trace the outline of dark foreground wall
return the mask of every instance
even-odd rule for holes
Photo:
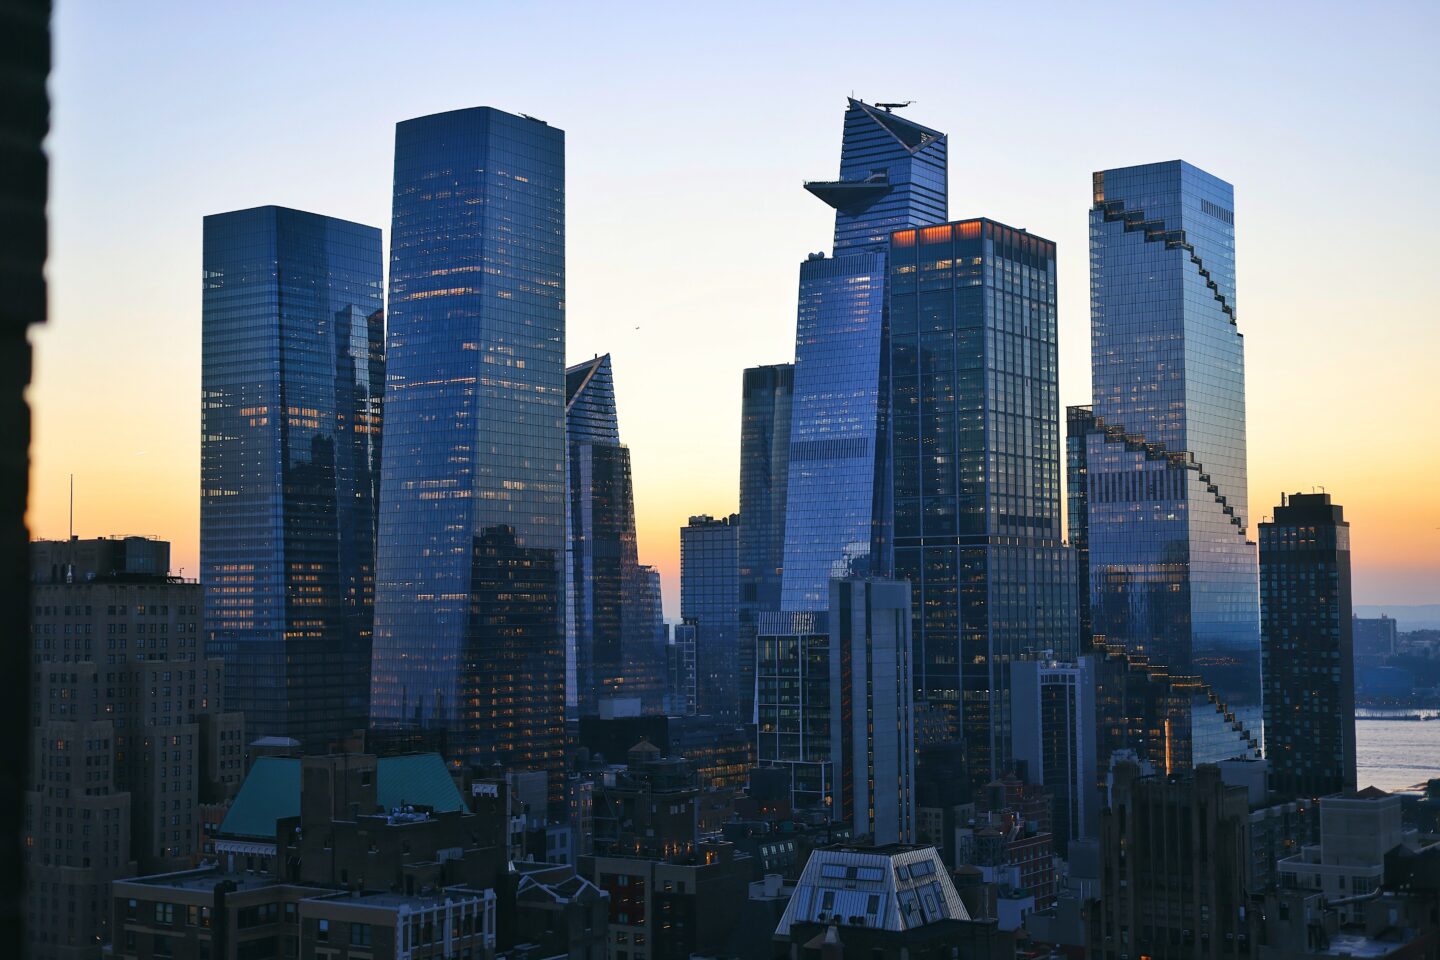
[[[45,210],[48,166],[41,145],[48,129],[49,106],[46,85],[50,64],[50,0],[0,0],[0,185],[0,636],[7,640],[0,644],[0,727],[12,735],[11,749],[0,751],[0,956],[22,957],[24,946],[24,866],[20,848],[27,749],[20,748],[29,725],[28,537],[24,519],[27,495],[30,416],[24,393],[31,377],[27,326],[45,319],[46,297],[43,271],[47,242]]]

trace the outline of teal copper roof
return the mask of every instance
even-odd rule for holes
[[[293,758],[262,757],[257,759],[230,808],[220,828],[222,836],[274,840],[276,822],[280,819],[299,815],[301,799],[301,760]],[[379,809],[386,810],[407,804],[425,806],[441,812],[464,809],[463,800],[438,753],[383,757],[378,760],[377,789]]]

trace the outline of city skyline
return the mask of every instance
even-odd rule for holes
[[[1384,45],[1418,43],[1434,12],[1342,34],[1340,25],[1246,13],[1214,95],[1227,103],[1224,128],[1156,114],[1162,95],[1133,88],[1129,103],[1143,131],[1120,131],[1092,112],[1066,113],[1080,92],[1049,88],[1061,67],[1088,70],[1078,88],[1121,82],[1119,67],[1091,62],[1103,30],[1063,18],[1039,28],[1030,52],[1056,61],[1021,79],[1022,93],[1054,95],[1038,124],[999,124],[976,84],[948,82],[951,73],[915,65],[823,67],[817,55],[788,67],[762,63],[751,79],[732,78],[723,65],[745,38],[732,24],[697,42],[690,72],[649,85],[677,56],[659,49],[590,92],[508,58],[457,76],[439,68],[398,93],[281,63],[263,77],[245,72],[245,37],[269,23],[263,14],[236,26],[243,36],[215,56],[176,42],[176,31],[215,30],[198,12],[179,10],[164,24],[127,24],[109,11],[60,9],[57,35],[51,327],[37,334],[34,535],[60,537],[67,531],[66,476],[77,474],[77,533],[152,533],[175,541],[175,567],[198,574],[199,370],[198,240],[201,215],[274,202],[364,223],[388,224],[390,131],[398,120],[475,103],[534,114],[569,133],[569,360],[609,351],[626,390],[619,404],[634,462],[639,554],[662,569],[668,617],[677,614],[679,529],[691,514],[727,515],[736,508],[742,370],[790,359],[796,252],[817,247],[827,211],[797,189],[800,179],[829,171],[834,111],[844,97],[920,99],[918,118],[954,136],[981,126],[998,149],[955,152],[950,180],[952,214],[993,216],[1057,241],[1062,405],[1087,402],[1089,351],[1084,212],[1092,170],[1182,158],[1220,173],[1237,187],[1237,253],[1245,299],[1251,500],[1270,504],[1279,492],[1323,484],[1343,502],[1355,527],[1356,604],[1437,602],[1440,514],[1425,490],[1440,455],[1423,442],[1426,411],[1440,405],[1440,387],[1425,374],[1424,323],[1437,281],[1420,256],[1419,231],[1437,204],[1419,158],[1433,154],[1435,132],[1407,120],[1430,112],[1433,69],[1404,56],[1413,84],[1369,77]],[[1237,93],[1259,78],[1244,51],[1268,45],[1283,24],[1311,54],[1283,50],[1264,67],[1284,73],[1258,105]],[[1307,241],[1314,234],[1386,236],[1340,272]],[[144,102],[157,118],[185,111],[194,121],[153,131],[129,104]],[[306,86],[315,92],[270,121],[267,99]],[[978,78],[1006,57],[999,42],[960,72]],[[598,100],[634,104],[649,94],[660,102],[594,119]],[[975,13],[978,34],[1000,41],[1011,28]],[[129,73],[116,102],[115,55],[147,66]],[[132,338],[152,345],[121,368],[111,362]],[[205,99],[226,104],[223,130],[198,112]],[[578,15],[557,42],[576,47],[588,20]],[[799,28],[784,14],[771,16],[767,37]],[[640,130],[658,122],[671,132],[637,147]],[[344,154],[304,149],[311,140],[345,143]],[[91,159],[103,145],[112,162],[99,177]],[[163,188],[171,193],[157,210],[143,198]],[[649,297],[625,295],[644,277]],[[641,23],[624,22],[642,43]]]
[[[1008,8],[917,0],[890,6],[478,4],[95,4],[13,0],[0,127],[11,336],[10,488],[11,714],[23,742],[5,767],[4,954],[43,960],[190,960],[443,954],[455,960],[916,957],[1208,960],[1416,960],[1440,939],[1440,736],[1440,637],[1438,302],[1426,228],[1440,217],[1438,6],[1243,5]]]

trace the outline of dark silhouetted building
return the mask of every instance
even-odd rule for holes
[[[33,546],[35,583],[31,584],[33,669],[30,676],[34,709],[25,739],[33,770],[26,799],[25,851],[31,880],[28,905],[31,957],[42,958],[96,958],[109,932],[109,882],[142,871],[170,870],[192,866],[199,852],[202,806],[229,798],[240,785],[244,759],[242,717],[224,710],[223,661],[200,654],[201,585],[168,577],[168,542],[133,538],[38,542]]]
[[[700,786],[693,763],[680,757],[666,757],[659,748],[647,740],[642,740],[627,752],[625,767],[605,774],[594,790],[594,852],[601,856],[623,856],[658,860],[681,859],[693,856],[699,837],[698,819]]]
[[[567,712],[575,716],[662,713],[665,689],[664,658],[658,575],[638,562],[630,451],[620,441],[610,358],[608,354],[566,369],[568,583]]]
[[[1349,524],[1343,519],[1343,507],[1331,503],[1328,493],[1283,496],[1272,521],[1260,523],[1260,577],[1262,609],[1265,753],[1271,764],[1271,789],[1285,798],[1314,797],[1356,789],[1356,764]]]
[[[444,762],[437,755],[385,756],[337,754],[296,759],[266,758],[254,767],[231,811],[231,832],[219,865],[116,882],[113,900],[113,955],[130,960],[173,957],[183,960],[318,957],[358,960],[446,957],[480,960],[499,955],[535,958],[570,955],[595,960],[603,956],[607,899],[568,865],[511,862],[511,805],[495,781],[476,781],[472,811],[464,806]],[[541,802],[547,792],[546,772],[529,770]]]
[[[595,759],[603,759],[607,764],[624,763],[632,747],[644,740],[654,745],[664,756],[685,759],[693,764],[701,790],[741,788],[745,785],[752,761],[754,745],[747,725],[702,715],[689,716],[655,716],[604,718],[581,718],[578,730],[579,745],[588,750]]]
[[[540,120],[480,106],[408,120],[397,124],[389,286],[385,453],[381,489],[372,681],[372,725],[444,728],[452,766],[489,762],[548,772],[555,808],[561,804],[565,701],[565,176],[564,133]]]
[[[291,736],[316,751],[367,725],[384,369],[381,235],[379,229],[307,212],[268,206],[207,216],[204,221],[202,324],[201,579],[204,585],[207,653],[225,659],[229,704],[244,713],[248,736]]]
[[[48,79],[51,63],[50,0],[17,0],[0,7],[0,28],[8,39],[4,68],[5,96],[0,101],[0,163],[7,172],[0,184],[0,208],[4,209],[5,227],[0,245],[0,283],[5,291],[5,309],[0,321],[0,370],[5,392],[0,407],[0,589],[0,624],[13,639],[29,636],[28,551],[27,513],[31,418],[26,394],[33,374],[29,326],[46,321],[46,287],[48,162],[43,144],[49,129]],[[30,751],[11,747],[0,762],[0,954],[20,956],[27,945],[28,908],[27,863],[21,843]],[[0,647],[0,677],[4,677],[0,711],[6,731],[19,731],[30,720],[30,645],[14,639]]]
[[[1246,877],[1250,852],[1247,845],[1248,799],[1246,787],[1226,785],[1217,766],[1206,764],[1172,776],[1142,776],[1138,765],[1125,761],[1115,766],[1111,805],[1101,814],[1101,887],[1090,955],[1104,960],[1143,956],[1159,958],[1214,958],[1244,956],[1249,954]]]
[[[1352,633],[1355,659],[1360,662],[1381,663],[1396,652],[1396,644],[1398,637],[1398,621],[1383,614],[1377,618],[1364,618],[1352,614]]]

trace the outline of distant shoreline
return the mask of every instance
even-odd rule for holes
[[[1440,708],[1362,708],[1356,710],[1355,717],[1357,721],[1367,720],[1378,721],[1431,721],[1440,720]]]

